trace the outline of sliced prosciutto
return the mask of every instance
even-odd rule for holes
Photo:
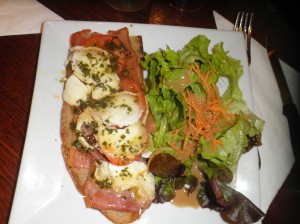
[[[70,154],[69,158],[68,165],[73,168],[82,168],[89,169],[90,167],[91,157],[88,153],[79,151],[79,150],[74,147],[71,147],[70,150]]]
[[[92,180],[88,180],[85,185],[84,192],[86,197],[85,198],[86,203],[88,207],[90,207],[102,210],[113,210],[125,212],[135,212],[140,210],[141,208],[141,204],[137,203],[137,201],[134,197],[132,192],[131,191],[127,191],[117,192],[108,188],[109,189],[102,189]]]

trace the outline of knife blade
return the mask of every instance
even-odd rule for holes
[[[291,143],[295,159],[299,162],[300,139],[299,132],[300,134],[300,121],[299,114],[293,100],[284,74],[280,63],[279,59],[275,50],[272,46],[272,42],[267,37],[266,42],[266,46],[269,59],[272,68],[275,76],[276,81],[278,85],[282,102],[283,104],[282,111],[283,115],[285,115],[287,119],[289,128]]]

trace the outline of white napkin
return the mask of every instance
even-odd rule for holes
[[[250,68],[250,73],[254,105],[254,113],[264,120],[265,120],[265,127],[262,135],[262,141],[263,145],[259,147],[259,150],[261,158],[260,181],[261,197],[261,209],[266,213],[272,201],[288,175],[295,161],[291,145],[287,120],[285,116],[282,113],[282,103],[278,87],[268,57],[266,49],[260,44],[252,38],[251,47],[251,52],[252,56]],[[300,80],[300,74],[288,65],[281,61],[282,67],[292,94],[294,102],[299,102],[298,92]],[[225,30],[232,30],[234,25],[216,12],[214,10],[213,12],[216,24],[218,29]],[[297,106],[299,112],[299,103]]]
[[[25,34],[37,33],[41,32],[41,27],[43,22],[47,20],[62,20],[62,18],[38,2],[34,0],[0,0],[0,36],[12,35]]]

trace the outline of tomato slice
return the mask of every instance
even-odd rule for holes
[[[126,78],[120,78],[120,88],[125,91],[128,91],[134,93],[139,93],[139,92],[143,93],[143,91],[140,85],[134,80]]]
[[[80,46],[91,47],[96,47],[111,51],[122,48],[122,44],[120,40],[116,37],[111,35],[107,35],[96,33],[91,33],[90,36],[89,36],[85,38],[80,42],[79,43]]]
[[[78,46],[82,46],[79,43],[81,42],[91,34],[91,30],[89,29],[85,29],[83,30],[82,30],[72,34],[70,38],[70,43],[71,47]]]
[[[120,73],[121,75],[125,69],[126,61],[126,50],[124,48],[120,48],[122,49],[119,49],[111,51],[111,54],[114,55],[115,58],[111,58],[111,60],[110,61],[114,72],[118,74],[120,77]]]
[[[141,153],[136,155],[135,157],[130,159],[130,160],[119,157],[108,155],[110,154],[105,154],[105,155],[109,162],[115,165],[120,166],[128,165],[129,164],[136,160],[137,158],[141,157],[142,153],[145,150],[142,150]]]
[[[136,53],[134,49],[129,36],[129,32],[128,28],[125,27],[115,31],[110,31],[107,33],[115,36],[118,37],[127,50],[127,58],[125,66],[126,70],[121,74],[121,77],[128,78],[136,81],[140,84],[143,84],[144,80],[143,79],[143,75],[142,70],[139,65],[140,60],[143,55],[141,56],[142,53],[140,51],[139,57]],[[139,47],[141,46],[135,46],[135,48]],[[134,44],[138,45],[137,43]]]

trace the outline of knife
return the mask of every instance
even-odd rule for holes
[[[266,46],[269,59],[271,65],[279,88],[281,99],[283,104],[282,111],[283,115],[285,115],[287,119],[289,128],[291,143],[295,159],[299,162],[300,139],[300,120],[296,105],[294,103],[286,80],[282,69],[277,55],[275,50],[272,46],[272,42],[267,37],[266,42]]]

